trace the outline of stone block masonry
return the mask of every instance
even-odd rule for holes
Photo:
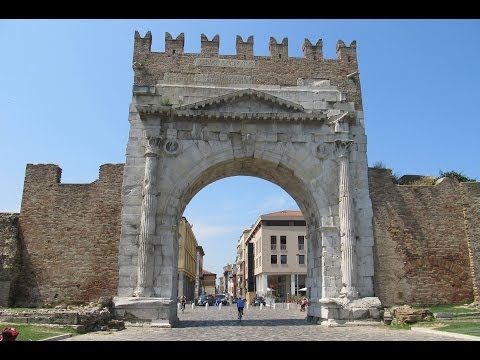
[[[39,165],[27,164],[23,195],[19,223],[19,232],[22,250],[22,269],[15,287],[15,305],[56,304],[68,304],[83,303],[95,300],[102,296],[112,296],[116,291],[118,284],[118,246],[120,234],[121,190],[124,164],[106,164],[101,166],[99,179],[90,184],[60,184],[61,170],[57,165]]]

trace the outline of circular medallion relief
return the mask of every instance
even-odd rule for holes
[[[176,140],[167,140],[164,145],[164,150],[169,154],[175,154],[179,151],[180,145],[178,141]]]

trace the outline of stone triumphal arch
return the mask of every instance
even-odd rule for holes
[[[184,37],[182,33],[175,39],[166,33],[164,52],[151,52],[151,32],[142,37],[136,31],[133,64],[135,75],[129,120],[130,126],[122,191],[122,219],[119,255],[119,288],[115,303],[117,315],[152,320],[169,327],[177,321],[176,295],[177,283],[178,223],[188,202],[205,186],[221,178],[237,175],[247,175],[259,177],[279,185],[295,199],[306,219],[308,242],[308,264],[307,285],[312,305],[309,309],[308,317],[338,321],[378,316],[379,299],[374,296],[374,282],[372,211],[367,175],[366,141],[355,42],[347,46],[341,41],[337,42],[337,59],[323,59],[321,39],[314,46],[306,39],[303,45],[304,58],[288,58],[288,39],[278,43],[271,37],[269,46],[270,56],[253,56],[253,36],[244,41],[238,35],[236,41],[236,55],[219,55],[219,35],[209,40],[202,34],[200,54],[184,54]]]

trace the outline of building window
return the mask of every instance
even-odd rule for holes
[[[277,241],[277,237],[274,235],[272,235],[271,238],[271,250],[276,250]]]
[[[304,265],[305,263],[305,255],[298,255],[298,262],[300,265]]]
[[[282,250],[286,250],[287,246],[286,248],[286,243],[287,241],[286,236],[280,236],[280,249]]]
[[[304,238],[306,237],[302,236],[298,236],[298,250],[304,250],[305,248],[305,246],[304,242],[305,244]]]
[[[277,255],[271,255],[271,264],[277,264]]]
[[[281,255],[281,264],[287,264],[287,255]]]

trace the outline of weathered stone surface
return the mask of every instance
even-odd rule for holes
[[[279,185],[292,195],[303,210],[309,228],[316,229],[316,224],[323,223],[322,214],[329,214],[328,225],[337,230],[328,235],[328,243],[323,243],[320,236],[313,235],[313,248],[324,249],[317,256],[318,261],[308,261],[312,292],[321,297],[326,293],[338,297],[343,287],[349,299],[373,295],[373,242],[363,241],[360,260],[355,250],[361,236],[373,240],[371,202],[368,194],[366,150],[359,151],[354,142],[353,133],[363,139],[364,129],[354,110],[361,110],[360,86],[345,76],[357,70],[355,47],[339,46],[337,60],[320,62],[307,45],[306,59],[289,59],[285,40],[280,44],[270,42],[272,58],[258,57],[238,58],[218,55],[218,45],[202,38],[202,55],[183,54],[183,45],[176,40],[175,49],[166,47],[165,53],[150,52],[151,37],[142,38],[138,35],[135,39],[134,62],[139,66],[135,66],[135,87],[156,85],[156,93],[137,91],[134,95],[130,114],[131,134],[144,134],[130,137],[127,147],[127,164],[135,164],[151,135],[158,139],[160,151],[156,155],[159,169],[151,173],[148,163],[125,167],[122,194],[128,193],[128,204],[145,203],[151,191],[146,186],[142,192],[128,192],[132,187],[142,182],[155,185],[156,207],[150,215],[156,219],[155,229],[146,239],[143,228],[146,209],[134,209],[125,202],[122,211],[122,220],[128,227],[123,226],[119,254],[130,257],[132,244],[128,242],[132,235],[139,237],[138,280],[143,289],[154,287],[152,297],[175,299],[177,272],[173,258],[178,246],[178,234],[161,226],[178,224],[183,210],[193,196],[207,184],[228,176],[243,175],[257,176]],[[145,275],[145,243],[154,246],[153,279]],[[121,306],[135,316],[158,316],[155,309],[141,307],[128,310],[128,304]],[[126,289],[127,282],[122,279],[119,293],[145,298],[146,293]],[[340,162],[334,149],[339,142],[351,145]],[[124,277],[131,271],[132,265],[121,260],[119,272]],[[369,311],[356,309],[353,316],[364,317]],[[361,208],[364,213],[359,217],[354,216]],[[164,106],[165,98],[171,105],[170,109]],[[321,157],[315,150],[321,146]]]
[[[15,287],[15,301],[16,305],[55,304],[78,304],[96,300],[101,296],[114,296],[118,287],[118,241],[120,234],[121,187],[123,172],[123,165],[106,164],[101,166],[99,179],[90,184],[60,184],[61,170],[57,165],[39,165],[27,164],[19,226],[23,255],[22,269]]]
[[[18,220],[19,214],[15,213],[0,213],[0,306],[9,306],[12,299],[11,291],[20,272],[21,268],[20,264],[21,254],[21,248],[18,233]]]
[[[120,330],[124,328],[124,323],[120,320],[113,320],[113,308],[103,307],[104,304],[110,306],[113,304],[111,296],[100,299],[100,303],[91,303],[90,306],[70,306],[67,308],[58,308],[58,306],[54,309],[43,308],[35,309],[31,309],[19,311],[15,309],[5,309],[0,311],[0,321],[5,322],[39,324],[50,324],[67,325],[75,327],[78,332],[83,332],[96,331],[105,327]]]
[[[414,309],[407,305],[392,308],[391,311],[393,318],[397,323],[406,324],[410,324],[421,321],[431,321],[433,318],[433,313],[428,309]]]
[[[375,262],[375,292],[385,306],[408,303],[413,304],[447,304],[467,302],[477,299],[479,282],[480,255],[480,183],[459,183],[455,180],[447,178],[435,185],[426,186],[398,185],[393,182],[390,169],[369,169],[369,183],[373,206],[376,247]]]

